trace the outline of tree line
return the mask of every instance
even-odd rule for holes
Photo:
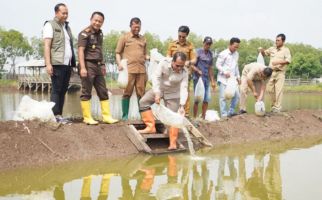
[[[27,59],[43,59],[43,45],[42,38],[36,37],[28,38],[20,32],[16,30],[6,30],[0,27],[0,75],[3,70],[4,65],[10,61],[13,71],[10,72],[15,74],[14,68],[17,57],[24,57]],[[295,43],[286,43],[286,46],[290,49],[292,56],[292,62],[288,67],[286,74],[287,77],[314,78],[320,77],[322,74],[322,49],[317,49],[310,45]],[[243,65],[256,61],[258,55],[257,51],[258,47],[268,48],[274,45],[274,41],[270,39],[254,38],[249,40],[241,39],[240,47],[238,51],[240,56],[239,61],[240,71],[245,66]],[[111,31],[104,35],[104,40],[103,47],[105,56],[108,62],[114,64],[115,62],[115,50],[118,39],[124,32],[122,31]],[[148,49],[149,50],[156,48],[165,56],[169,43],[174,39],[170,37],[163,42],[157,34],[146,32],[144,35],[147,41]],[[221,51],[228,47],[229,40],[220,39],[219,40],[215,40],[211,48],[215,56]],[[188,40],[192,42],[197,49],[202,47],[203,36],[194,33],[190,33],[188,39]],[[77,51],[77,40],[75,37],[74,47]],[[270,58],[265,58],[266,66],[268,63]]]

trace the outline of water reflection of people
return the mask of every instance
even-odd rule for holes
[[[129,183],[130,181],[130,179],[122,177],[121,179],[122,191],[122,196],[118,199],[121,200],[130,200],[134,199],[134,197],[132,193],[131,187]]]
[[[240,161],[239,182],[240,190],[242,194],[242,199],[246,199],[246,200],[250,199],[271,200],[281,200],[282,198],[281,178],[280,171],[280,166],[279,155],[275,154],[270,154],[268,164],[266,168],[264,168],[264,154],[257,154],[254,158],[254,168],[250,178],[246,179],[244,178],[245,170],[244,172],[245,163]]]
[[[115,175],[113,174],[104,174],[102,178],[99,195],[97,199],[100,200],[107,200],[108,198],[109,189],[110,181],[111,177]],[[85,176],[87,177],[83,177],[83,183],[81,193],[81,200],[91,200],[91,190],[92,176]]]
[[[245,191],[246,179],[246,174],[245,161],[245,157],[246,156],[242,155],[238,157],[238,192],[237,197],[238,195],[239,199],[245,199],[244,195]]]
[[[267,190],[269,200],[281,200],[282,198],[282,183],[280,169],[280,164],[279,155],[277,154],[270,154],[270,158],[267,166],[265,171],[264,182],[265,185]]]
[[[193,173],[192,192],[192,199],[205,200],[210,200],[212,194],[213,188],[213,181],[209,181],[209,171],[207,167],[207,163],[205,162],[203,162],[199,165],[196,163],[193,167]],[[200,166],[200,172],[199,174],[198,168],[198,166]]]
[[[183,161],[180,157],[171,155],[156,157],[152,157],[140,163],[134,174],[133,173],[128,177],[121,176],[122,192],[119,200],[144,200],[156,199],[158,200],[182,199],[211,200],[209,199],[223,200],[282,200],[282,194],[279,155],[270,153],[268,163],[264,162],[265,154],[256,154],[254,157],[254,162],[250,177],[246,177],[246,165],[245,156],[241,155],[236,159],[230,156],[223,156],[219,158],[217,181],[210,176],[210,169],[207,161],[199,161],[187,160]],[[102,180],[98,199],[103,200],[108,199],[110,179],[114,174],[104,174]],[[83,177],[83,183],[81,199],[91,199],[90,192],[92,177]],[[55,199],[61,200],[65,199],[62,186],[57,186],[54,192]],[[136,182],[135,191],[131,189],[130,183]],[[238,160],[238,166],[236,165]]]
[[[65,194],[63,188],[63,184],[59,184],[55,186],[54,191],[54,196],[55,200],[65,200]]]
[[[137,185],[135,192],[134,199],[137,200],[152,200],[156,198],[151,195],[150,191],[154,182],[154,179],[156,171],[154,168],[143,168],[139,170],[144,173],[144,174],[143,178],[138,180]]]
[[[180,200],[187,199],[184,195],[184,188],[187,183],[188,174],[182,174],[182,181],[180,184],[178,177],[178,172],[179,170],[177,161],[177,157],[170,155],[168,155],[167,176],[167,183],[159,186],[156,195],[156,199],[161,200]]]
[[[246,199],[257,199],[264,200],[268,199],[267,192],[266,188],[263,181],[263,177],[264,161],[263,162],[264,155],[262,154],[256,154],[254,158],[254,168],[250,178],[246,181],[245,188],[245,195]]]
[[[216,192],[216,199],[235,199],[238,190],[237,189],[237,170],[235,166],[233,157],[221,157],[219,161],[217,185],[215,188]],[[226,163],[228,164],[229,172],[229,176],[225,176],[225,169]]]

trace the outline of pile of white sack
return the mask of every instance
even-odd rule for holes
[[[45,122],[56,122],[56,120],[54,114],[52,110],[55,104],[54,102],[48,102],[44,100],[40,102],[32,99],[28,96],[27,95],[23,96],[17,110],[15,112],[13,119],[14,121],[33,120],[39,120]]]

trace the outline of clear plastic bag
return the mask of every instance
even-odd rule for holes
[[[128,83],[128,74],[127,63],[127,59],[122,59],[121,62],[122,67],[123,65],[123,70],[121,71],[119,71],[118,78],[117,82],[119,87],[122,89],[126,88]]]
[[[261,53],[259,53],[257,59],[257,63],[259,63],[265,65],[264,57],[263,57]]]
[[[259,116],[264,116],[265,114],[265,105],[263,101],[257,101],[255,104],[255,114]]]
[[[56,120],[53,112],[52,109],[56,103],[52,102],[42,101],[40,102],[32,99],[28,96],[26,95],[24,96],[23,96],[17,110],[15,112],[13,119],[14,121],[33,120],[37,120],[35,119],[45,122],[56,122]]]
[[[159,50],[155,48],[150,50],[150,60],[149,65],[147,70],[148,74],[148,81],[151,82],[152,82],[152,79],[153,75],[157,68],[160,62],[164,60],[167,57],[165,57],[157,51]]]
[[[220,118],[217,111],[215,110],[208,110],[206,111],[205,120],[211,122],[212,122],[220,120]]]
[[[141,118],[139,110],[138,98],[135,89],[131,96],[130,101],[129,113],[128,114],[128,119],[133,120],[141,119]]]
[[[205,93],[205,89],[204,84],[201,77],[199,77],[198,81],[195,88],[194,96],[195,102],[202,102],[204,99]]]
[[[156,116],[156,118],[166,125],[178,128],[183,128],[189,124],[186,118],[180,114],[172,111],[163,105],[161,103],[160,105],[156,105],[151,107],[153,110],[153,112]]]
[[[111,111],[113,118],[117,119],[121,119],[122,117],[122,95],[117,95],[109,94],[110,106]],[[138,100],[135,89],[133,92],[133,93],[130,98],[130,104],[128,116],[128,119],[133,120],[137,120],[141,119],[141,118],[139,111]]]
[[[154,48],[150,50],[150,61],[154,61],[159,62],[163,61],[165,59],[165,55],[164,57],[160,52],[159,54],[158,49]]]
[[[224,98],[227,100],[232,99],[234,96],[236,92],[238,86],[236,85],[238,85],[237,80],[235,76],[231,76],[227,81],[227,85],[224,92]]]

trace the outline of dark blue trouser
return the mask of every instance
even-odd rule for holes
[[[53,68],[53,76],[51,76],[52,86],[51,95],[50,100],[55,103],[55,105],[52,110],[53,110],[54,115],[62,115],[65,95],[68,89],[70,77],[71,75],[71,68],[70,66],[62,65],[54,65]]]

